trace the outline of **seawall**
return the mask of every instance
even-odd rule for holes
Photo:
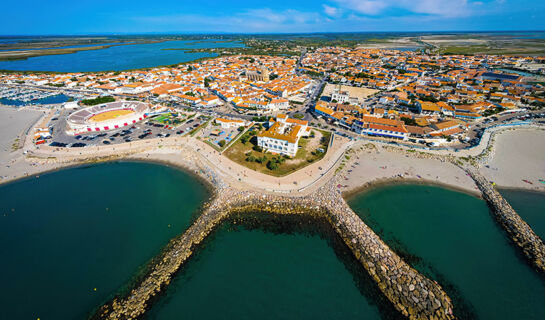
[[[504,229],[507,233],[509,237],[522,251],[524,255],[533,266],[540,272],[545,273],[545,246],[542,239],[536,235],[529,225],[521,218],[511,206],[486,178],[479,173],[474,169],[467,168],[466,171],[473,178],[492,211],[496,220]]]
[[[245,191],[238,191],[228,188],[218,190],[217,196],[188,230],[182,235],[171,242],[149,274],[133,289],[127,297],[116,299],[103,306],[94,317],[101,319],[132,319],[141,317],[148,308],[154,296],[161,292],[169,283],[174,275],[191,256],[195,250],[213,231],[220,224],[232,214],[256,213],[287,215],[292,214],[313,216],[326,219],[375,282],[380,290],[398,312],[411,319],[454,319],[452,301],[437,283],[425,277],[406,263],[383,242],[349,207],[333,185],[329,183],[310,196],[300,197],[285,197]]]

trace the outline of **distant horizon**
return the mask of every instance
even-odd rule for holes
[[[383,33],[387,34],[391,33],[396,34],[437,34],[442,33],[446,34],[465,33],[516,33],[520,32],[527,33],[545,33],[545,29],[539,30],[526,30],[520,29],[518,30],[446,30],[424,31],[349,31],[345,32],[339,31],[309,32],[263,32],[255,33],[233,32],[187,32],[183,31],[175,32],[146,32],[124,33],[115,32],[95,33],[75,33],[71,34],[67,33],[35,34],[0,34],[0,37],[4,38],[13,37],[46,37],[63,36],[70,37],[93,36],[122,36],[157,35],[157,36],[164,35],[176,36],[177,35],[293,35],[346,34],[378,34]]]

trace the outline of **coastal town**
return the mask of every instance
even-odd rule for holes
[[[312,126],[325,128],[353,138],[360,136],[383,138],[433,147],[462,148],[477,144],[484,126],[491,122],[497,123],[512,120],[527,120],[545,105],[544,91],[540,75],[521,75],[505,69],[520,67],[528,63],[542,63],[545,58],[498,56],[431,56],[412,51],[353,49],[326,47],[295,57],[251,56],[228,56],[175,67],[121,72],[58,74],[5,74],[0,77],[4,92],[10,92],[7,88],[55,89],[58,93],[75,93],[89,97],[112,96],[119,100],[137,100],[149,103],[156,110],[183,110],[215,116],[224,116],[233,119],[251,120],[257,117],[271,117],[285,113],[307,121]],[[68,102],[64,107],[72,109],[75,105]]]
[[[412,319],[456,319],[458,309],[450,287],[433,279],[387,243],[346,203],[345,198],[374,186],[386,183],[434,184],[482,198],[513,245],[537,274],[545,272],[545,245],[540,237],[496,190],[497,186],[545,192],[544,154],[545,112],[545,57],[502,55],[441,55],[419,50],[330,46],[298,48],[298,54],[262,55],[228,54],[175,65],[124,71],[54,73],[13,71],[0,73],[0,100],[3,118],[0,183],[10,183],[23,178],[39,180],[43,173],[74,166],[117,161],[153,162],[176,167],[195,175],[212,190],[212,195],[197,218],[152,261],[145,274],[121,294],[108,300],[93,312],[93,319],[130,319],[143,317],[158,294],[162,293],[199,247],[224,221],[254,221],[251,215],[261,211],[277,219],[293,216],[325,224],[346,247],[397,315]]]

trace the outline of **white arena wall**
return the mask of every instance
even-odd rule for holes
[[[67,119],[67,123],[68,127],[66,133],[71,135],[75,135],[92,132],[113,130],[127,126],[131,126],[136,123],[145,119],[150,110],[149,106],[145,103],[141,102],[126,101],[124,102],[113,102],[85,108],[72,113]],[[103,121],[97,122],[90,121],[91,118],[99,114],[117,110],[130,110],[134,113]]]

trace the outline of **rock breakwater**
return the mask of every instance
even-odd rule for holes
[[[225,189],[215,197],[215,198],[204,210],[197,220],[180,236],[172,240],[157,261],[155,265],[151,267],[149,272],[139,284],[131,291],[127,297],[121,299],[117,298],[100,308],[92,317],[96,319],[135,319],[141,317],[148,308],[149,302],[169,284],[173,276],[192,255],[195,250],[228,215],[230,212],[230,199],[234,196],[233,192]]]
[[[542,240],[531,228],[516,212],[512,207],[494,187],[494,185],[474,169],[467,168],[466,171],[474,180],[481,191],[484,199],[487,201],[497,221],[504,229],[510,238],[522,251],[524,255],[533,266],[542,273],[545,273],[545,246]]]
[[[249,212],[262,214],[295,215],[308,215],[326,220],[332,227],[377,285],[379,289],[399,313],[411,319],[454,319],[451,301],[439,284],[425,277],[406,263],[381,240],[349,207],[341,196],[340,192],[330,183],[308,197],[293,197],[269,195],[224,188],[217,191],[217,196],[188,230],[181,236],[173,240],[151,271],[125,298],[114,300],[101,308],[94,318],[103,319],[132,319],[141,317],[149,306],[150,301],[168,285],[174,275],[212,231],[235,212],[240,217]]]

